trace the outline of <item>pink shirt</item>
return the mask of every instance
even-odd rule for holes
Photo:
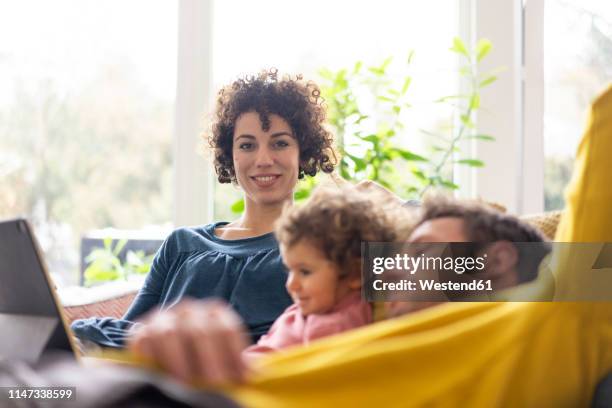
[[[372,315],[371,306],[367,303],[362,301],[360,291],[348,295],[328,313],[303,316],[295,303],[288,307],[275,321],[267,334],[261,337],[258,342],[243,351],[243,355],[247,358],[256,357],[265,353],[297,345],[306,345],[319,338],[339,333],[368,324],[372,322]]]

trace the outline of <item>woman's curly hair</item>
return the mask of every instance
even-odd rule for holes
[[[390,204],[388,199],[373,193],[361,192],[351,185],[340,188],[323,187],[318,188],[303,206],[287,206],[275,225],[275,235],[280,244],[289,248],[304,239],[321,250],[327,258],[338,266],[342,276],[360,272],[361,248],[363,242],[393,242],[402,240],[407,236],[408,224],[403,227],[402,220],[407,218],[407,210],[398,205]]]
[[[249,112],[258,112],[264,131],[268,131],[270,126],[269,114],[276,114],[288,122],[298,142],[300,153],[300,166],[298,177],[303,178],[305,174],[313,176],[320,170],[330,174],[338,162],[333,147],[333,135],[324,126],[326,114],[318,86],[312,82],[305,82],[299,74],[295,79],[287,76],[278,79],[277,69],[271,69],[254,76],[249,76],[235,81],[218,92],[215,116],[207,141],[214,152],[214,165],[220,183],[237,182],[232,157],[233,137],[236,121],[241,114]]]

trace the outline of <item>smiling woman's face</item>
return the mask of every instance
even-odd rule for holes
[[[299,169],[299,148],[297,140],[288,122],[278,115],[269,114],[270,125],[268,131],[263,130],[259,114],[255,112],[248,112],[239,116],[236,121],[233,139],[233,162],[237,181],[245,193],[245,201],[258,205],[279,205],[287,200],[291,200],[294,189],[298,179]]]

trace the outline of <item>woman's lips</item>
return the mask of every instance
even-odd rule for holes
[[[274,184],[280,177],[280,175],[261,175],[257,176],[252,176],[251,178],[255,183],[257,186],[262,187],[268,187]]]

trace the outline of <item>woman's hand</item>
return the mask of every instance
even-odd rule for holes
[[[240,353],[248,345],[247,338],[241,319],[228,305],[220,301],[201,301],[187,300],[168,310],[154,312],[142,321],[142,325],[136,329],[128,342],[128,349],[136,354],[154,362],[183,382],[197,380],[212,384],[243,380],[246,372],[246,367]]]

